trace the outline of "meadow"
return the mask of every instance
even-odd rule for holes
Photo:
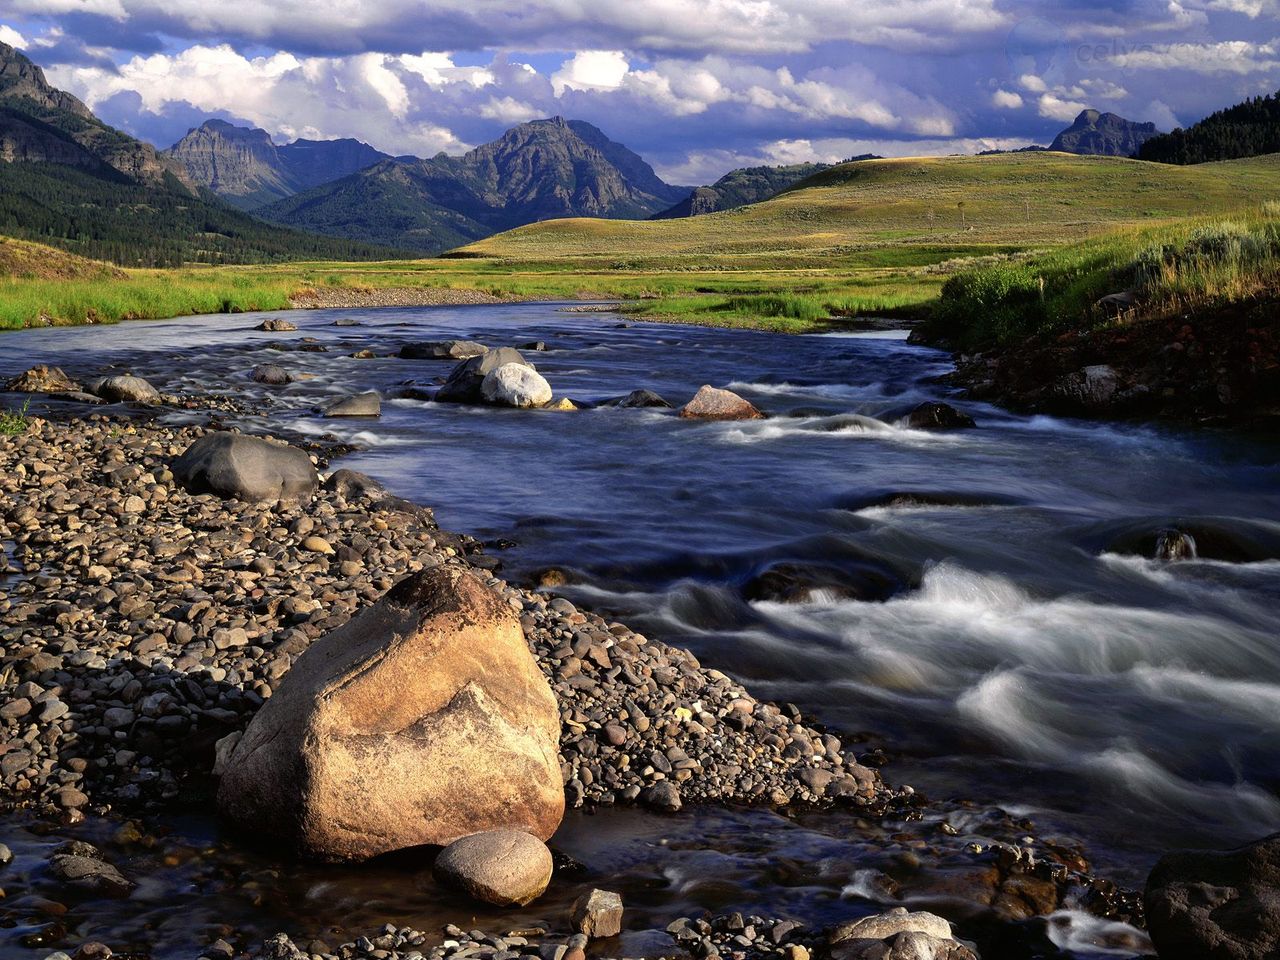
[[[210,313],[284,309],[306,291],[471,289],[507,299],[626,300],[626,310],[645,318],[801,332],[827,327],[855,314],[920,314],[937,301],[949,279],[982,271],[1073,271],[1071,257],[1098,264],[1111,254],[1093,253],[1132,238],[1208,216],[1247,217],[1265,201],[1280,201],[1280,156],[1181,167],[1110,158],[1038,154],[866,161],[834,167],[767,202],[693,219],[656,221],[556,220],[525,226],[429,260],[364,263],[295,263],[259,266],[120,269],[19,240],[0,241],[0,328],[50,323],[77,324]],[[1055,261],[1055,250],[1072,245],[1083,251]]]

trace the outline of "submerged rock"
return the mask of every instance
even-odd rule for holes
[[[813,600],[817,591],[843,599],[859,601],[885,601],[903,589],[903,583],[890,573],[870,567],[846,570],[828,565],[784,562],[775,564],[752,576],[742,588],[743,598],[749,601],[768,601],[786,603],[804,603]]]
[[[324,416],[328,418],[351,417],[379,417],[381,412],[381,397],[376,391],[368,391],[338,400],[324,407]]]
[[[191,493],[209,493],[251,502],[297,499],[310,496],[318,486],[318,476],[309,456],[298,448],[260,438],[224,432],[213,432],[196,439],[170,467],[176,481]]]
[[[715,388],[709,385],[703,385],[693,399],[680,410],[679,416],[683,418],[722,421],[765,419],[766,415],[748,401],[731,391]]]
[[[275,364],[259,364],[252,369],[251,377],[255,382],[267,385],[284,385],[293,381],[293,376],[282,366]]]
[[[440,882],[461,890],[475,899],[500,906],[524,906],[545,893],[553,872],[553,858],[545,844],[536,837],[522,831],[502,829],[476,833],[457,840],[445,847],[434,862],[433,873]]]
[[[507,363],[488,372],[481,383],[481,393],[484,400],[490,403],[520,408],[540,407],[550,402],[554,396],[551,386],[537,371],[522,363]]]
[[[414,342],[402,345],[397,355],[403,359],[466,359],[484,354],[489,348],[484,344],[478,342],[461,340],[447,340],[441,341]]]
[[[143,378],[128,375],[106,377],[96,388],[97,395],[110,402],[132,402],[155,403],[160,400],[159,391]]]
[[[672,408],[671,404],[658,394],[648,389],[638,389],[616,401],[613,405],[622,408]]]
[[[1197,548],[1195,538],[1191,534],[1175,529],[1167,529],[1159,532],[1156,537],[1155,559],[1167,561],[1173,561],[1193,559],[1197,558]]]
[[[930,430],[945,430],[974,428],[976,424],[973,418],[947,403],[932,401],[926,401],[915,407],[907,417],[908,426],[915,429]]]
[[[33,367],[7,381],[6,390],[16,392],[61,393],[80,393],[81,386],[69,378],[61,368],[42,364]]]
[[[1168,854],[1159,861],[1149,876],[1144,896],[1149,933],[1162,960],[1271,960],[1280,955],[1280,833],[1229,851],[1181,851]]]
[[[217,793],[219,810],[242,829],[281,840],[306,855],[326,860],[356,860],[422,844],[444,845],[474,833],[497,829],[520,830],[544,839],[554,832],[563,814],[564,798],[558,751],[560,720],[558,705],[527,646],[518,616],[476,577],[455,567],[437,566],[402,581],[370,609],[310,646],[297,660],[250,725],[228,763]]]

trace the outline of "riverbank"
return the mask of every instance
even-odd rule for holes
[[[77,918],[101,917],[103,897],[125,911],[135,892],[160,881],[135,872],[166,844],[147,825],[167,812],[208,804],[216,743],[243,727],[304,649],[375,599],[402,575],[441,563],[487,571],[498,565],[474,540],[440,530],[429,510],[386,495],[377,483],[338,470],[312,500],[298,505],[261,506],[189,494],[174,482],[168,465],[205,427],[156,425],[132,416],[94,416],[61,422],[34,419],[0,449],[7,562],[3,600],[3,794],[7,807],[42,824],[44,860],[7,870],[3,910],[24,932],[26,946],[76,947]],[[761,702],[729,678],[682,652],[569,603],[488,577],[488,583],[520,611],[527,639],[561,706],[563,776],[569,807],[602,812],[637,803],[663,814],[725,804],[846,813],[862,824],[859,860],[901,896],[933,890],[936,903],[964,903],[955,918],[982,940],[1009,936],[1009,926],[1069,905],[1087,905],[1109,916],[1140,917],[1134,899],[1093,878],[1077,847],[1033,839],[1029,822],[966,804],[930,804],[906,787],[889,788],[857,746],[803,720],[794,708]],[[776,937],[778,917],[753,922],[754,936],[731,916],[668,940],[705,955],[715,943],[744,956],[799,957],[818,942],[816,929],[792,926]],[[441,956],[467,952],[462,947],[522,952],[570,945],[566,934],[550,929],[515,942],[375,930],[340,955],[408,956],[427,943]],[[225,929],[207,949],[212,958],[259,952],[249,931]],[[87,883],[60,878],[58,857],[71,855],[101,864]],[[322,467],[336,449],[322,443],[311,450]],[[262,956],[297,956],[278,940]],[[892,865],[906,855],[918,861],[909,876]],[[565,863],[563,884],[573,885],[576,867]]]

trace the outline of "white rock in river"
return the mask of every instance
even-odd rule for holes
[[[532,368],[518,363],[506,363],[487,373],[481,385],[482,396],[487,402],[521,408],[544,406],[552,400],[553,392],[549,382]]]

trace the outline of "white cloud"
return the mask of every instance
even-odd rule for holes
[[[1046,93],[1041,95],[1038,101],[1038,111],[1040,116],[1051,119],[1067,122],[1074,120],[1079,114],[1087,108],[1087,104],[1077,101],[1065,100],[1051,93]]]
[[[578,52],[570,59],[564,62],[558,71],[551,76],[551,83],[556,95],[561,96],[566,88],[578,90],[613,90],[621,86],[630,69],[625,53],[617,50],[588,50]]]
[[[1109,62],[1113,67],[1140,70],[1183,70],[1201,74],[1247,74],[1280,70],[1280,37],[1267,42],[1239,41],[1225,41],[1213,43],[1181,43],[1154,45],[1148,44],[1116,53]]]
[[[4,24],[0,24],[0,42],[16,48],[24,48],[28,45],[26,39],[16,29]]]
[[[991,100],[994,107],[1001,109],[1020,109],[1024,104],[1023,98],[1018,93],[1008,91],[1001,89],[997,89],[993,94]]]
[[[355,58],[356,66],[369,86],[381,96],[393,117],[403,119],[409,109],[409,95],[403,81],[386,66],[387,58],[384,54],[365,54]]]
[[[491,97],[480,106],[478,110],[480,116],[507,124],[514,125],[542,117],[542,111],[537,107],[531,104],[523,102],[511,97]]]
[[[1183,125],[1169,105],[1158,99],[1153,101],[1141,112],[1141,116],[1144,121],[1155,123],[1158,129],[1166,132],[1171,131]]]
[[[1048,87],[1044,80],[1034,74],[1023,74],[1018,81],[1019,85],[1025,90],[1032,93],[1043,93],[1047,91]]]

